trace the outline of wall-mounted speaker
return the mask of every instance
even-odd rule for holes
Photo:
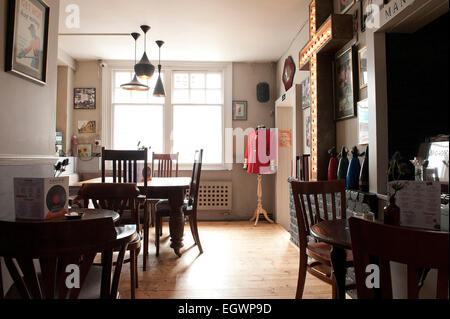
[[[270,98],[270,93],[269,84],[264,82],[257,84],[257,100],[262,103],[268,102]]]

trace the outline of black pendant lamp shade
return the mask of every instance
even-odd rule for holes
[[[140,61],[135,65],[134,69],[137,76],[138,77],[142,79],[149,79],[153,76],[155,69],[154,65],[152,65],[148,58],[146,51],[146,35],[149,30],[150,30],[150,26],[144,25],[142,25],[141,28],[144,33],[145,40],[144,38],[145,45],[144,48],[144,53]]]
[[[161,70],[160,55],[161,47],[164,43],[163,41],[159,40],[155,42],[158,45],[159,49],[159,54],[158,73],[158,78],[153,94],[156,97],[164,97],[166,96],[165,91],[161,78]]]
[[[145,91],[149,90],[149,86],[142,84],[137,78],[135,73],[133,79],[131,82],[123,84],[120,87],[125,90],[136,91]],[[136,46],[137,40],[140,36],[140,34],[138,33],[132,33],[131,35],[135,41],[135,64],[136,62]]]

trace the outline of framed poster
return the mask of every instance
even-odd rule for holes
[[[78,157],[84,158],[88,158],[92,157],[92,144],[79,144],[78,147]]]
[[[362,89],[367,87],[368,85],[368,76],[367,55],[367,47],[362,47],[358,52],[358,64],[359,84],[359,88]]]
[[[78,132],[79,134],[88,133],[96,133],[96,121],[78,121]]]
[[[345,13],[351,8],[355,1],[356,0],[339,0],[339,10],[340,14],[344,14]]]
[[[311,110],[310,108],[303,110],[304,126],[304,153],[308,153],[310,152],[311,144]]]
[[[368,125],[369,123],[369,119],[368,100],[366,99],[359,102],[358,103],[358,111],[359,133],[359,144],[363,145],[369,143],[369,129]]]
[[[336,120],[344,119],[356,116],[354,79],[353,66],[353,48],[350,48],[336,58],[335,65],[335,93],[336,97],[335,108],[335,116]]]
[[[310,76],[308,75],[306,79],[301,83],[302,87],[302,109],[305,109],[310,107],[311,105],[311,91]]]
[[[50,7],[42,0],[9,0],[7,33],[6,46],[6,58],[5,71],[13,73],[41,84],[46,84],[48,44],[49,22],[49,15]]]
[[[96,88],[75,88],[74,91],[74,109],[95,109],[96,107]]]
[[[247,101],[233,101],[232,112],[233,120],[242,121],[246,121],[248,116],[248,106]]]

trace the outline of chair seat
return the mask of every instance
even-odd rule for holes
[[[331,258],[330,254],[332,247],[332,246],[326,243],[322,242],[317,242],[319,243],[309,243],[306,249],[307,251],[307,255],[319,261],[325,262],[329,265],[331,265]],[[346,258],[347,266],[352,265],[353,263],[353,254],[351,250],[346,250]]]
[[[160,200],[158,204],[156,206],[156,212],[158,216],[164,217],[168,217],[170,216],[171,208],[167,199],[163,199],[165,200]],[[192,211],[193,209],[192,204],[190,207],[186,198],[184,201],[183,207],[183,211],[185,215],[189,215]]]

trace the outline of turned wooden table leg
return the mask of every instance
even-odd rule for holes
[[[333,246],[333,247],[330,253],[331,261],[333,269],[333,274],[335,278],[336,282],[335,289],[335,293],[336,299],[346,299],[345,284],[346,268],[345,264],[346,260],[346,254],[345,249]]]
[[[173,191],[169,195],[169,203],[171,207],[171,213],[169,223],[170,235],[171,239],[171,243],[170,247],[174,249],[175,254],[181,258],[181,254],[180,250],[183,246],[184,222],[183,203],[184,205],[184,189]]]

